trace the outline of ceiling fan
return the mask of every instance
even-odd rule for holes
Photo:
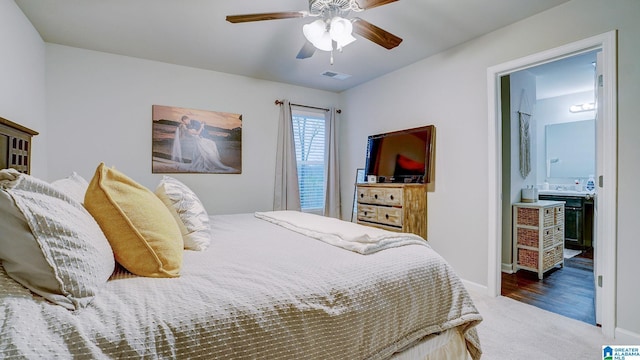
[[[317,49],[332,52],[331,63],[333,63],[333,50],[341,51],[343,47],[356,40],[351,34],[354,33],[375,43],[387,49],[393,49],[401,43],[402,39],[358,17],[347,18],[351,12],[359,12],[391,3],[398,0],[309,0],[309,11],[292,11],[235,15],[226,16],[226,20],[232,23],[237,23],[295,18],[314,17],[319,18],[313,22],[303,26],[303,34],[307,40],[297,55],[298,60],[311,57]]]

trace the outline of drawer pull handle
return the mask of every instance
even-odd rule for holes
[[[373,198],[378,199],[378,195],[377,194],[373,196],[375,197]]]
[[[389,214],[386,214],[385,217],[387,219],[389,219]]]
[[[394,196],[392,195],[390,195],[390,200],[394,200]]]
[[[367,216],[368,214],[367,210],[366,212],[365,210],[364,215]]]
[[[360,197],[363,198],[364,196],[363,192],[362,194],[361,192]]]

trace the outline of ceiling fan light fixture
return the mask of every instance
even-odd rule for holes
[[[307,24],[303,26],[303,33],[306,39],[310,42],[317,48],[324,51],[332,51],[332,40],[330,35],[327,30],[327,26],[324,20],[318,19],[311,23]]]
[[[316,42],[312,42],[315,47],[320,50],[325,51],[331,51],[333,50],[333,46],[331,37],[327,31],[326,30]]]
[[[340,49],[356,40],[356,38],[352,36],[353,26],[350,20],[337,16],[336,16],[329,20],[319,19],[303,26],[303,33],[306,39],[314,45],[318,49],[324,51],[333,51],[333,41],[335,41],[338,49]]]
[[[353,26],[350,20],[349,20],[336,16],[331,20],[329,33],[332,39],[337,42],[337,47],[341,48],[351,43],[357,39],[352,36]]]

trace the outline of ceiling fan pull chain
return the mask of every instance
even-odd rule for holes
[[[333,49],[332,51],[331,49],[330,56],[330,65],[333,65],[334,63]]]

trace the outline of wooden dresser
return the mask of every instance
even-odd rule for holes
[[[23,173],[30,173],[31,138],[39,133],[38,132],[0,117],[0,169],[9,168],[13,168]]]
[[[357,223],[393,231],[414,233],[426,239],[427,233],[427,205],[426,188],[424,184],[382,183],[371,184],[367,183],[356,184],[357,210]]]
[[[564,201],[547,201],[541,200],[533,203],[513,203],[513,254],[515,271],[522,269],[537,272],[539,279],[543,279],[543,273],[558,265],[564,266]]]

